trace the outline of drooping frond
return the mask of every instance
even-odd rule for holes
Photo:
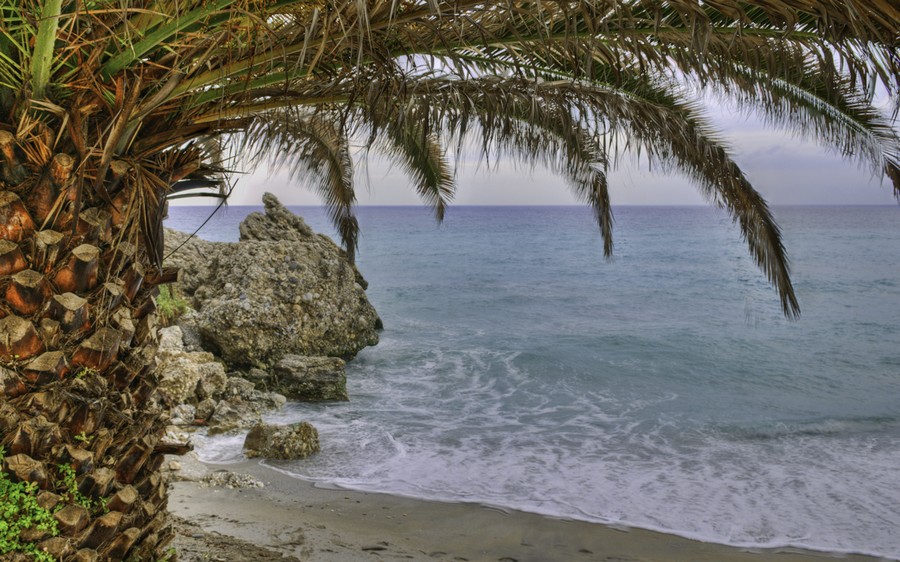
[[[454,174],[444,152],[438,130],[432,129],[425,108],[400,105],[390,91],[379,92],[375,87],[369,89],[366,101],[357,105],[362,124],[366,127],[370,142],[393,162],[399,163],[411,179],[414,187],[424,202],[432,208],[439,223],[444,219],[446,209],[453,197],[455,190]]]
[[[284,166],[296,180],[312,182],[323,198],[332,221],[340,234],[349,258],[353,262],[358,242],[358,224],[352,210],[356,199],[353,181],[353,165],[346,133],[327,114],[291,109],[268,113],[265,119],[258,119],[244,134],[242,151],[249,161],[266,161],[273,165],[270,172],[274,173]]]
[[[800,311],[789,279],[789,268],[779,231],[763,199],[752,186],[694,106],[684,103],[664,88],[643,81],[616,88],[605,88],[582,82],[536,83],[520,79],[481,78],[463,81],[445,78],[431,78],[423,80],[413,80],[392,92],[390,99],[399,107],[427,107],[429,112],[419,111],[420,119],[427,117],[430,128],[460,138],[473,131],[481,137],[484,154],[504,153],[526,162],[542,162],[570,178],[579,192],[594,206],[604,236],[606,252],[611,251],[611,216],[605,178],[606,153],[618,144],[640,150],[659,165],[682,171],[694,181],[711,201],[729,211],[739,225],[754,258],[780,293],[785,314],[794,316]]]

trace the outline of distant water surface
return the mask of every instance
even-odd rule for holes
[[[293,404],[270,421],[310,420],[319,430],[324,452],[306,461],[277,464],[278,468],[302,478],[355,489],[450,501],[470,501],[564,517],[657,529],[709,541],[758,547],[787,545],[900,557],[900,207],[788,207],[775,209],[793,265],[793,278],[804,314],[797,323],[783,319],[776,294],[753,263],[731,219],[712,208],[617,207],[615,259],[606,262],[589,209],[573,207],[453,207],[439,228],[427,210],[407,207],[358,208],[362,232],[358,263],[370,286],[367,293],[387,326],[378,346],[364,351],[348,367],[349,404]],[[209,240],[236,240],[238,223],[254,208],[232,207],[216,216],[199,234]],[[210,461],[229,462],[239,458],[241,436],[203,441],[199,453]],[[209,208],[171,208],[168,226],[191,231],[205,218]],[[293,208],[318,231],[334,235],[321,208]]]

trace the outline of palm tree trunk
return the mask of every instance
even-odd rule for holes
[[[35,147],[0,129],[0,349],[0,444],[5,450],[1,468],[9,479],[38,484],[37,502],[55,515],[60,535],[34,529],[24,538],[61,561],[161,560],[173,534],[167,522],[167,490],[160,471],[165,449],[161,442],[168,416],[150,369],[157,345],[154,277],[145,243],[124,236],[135,229],[123,227],[130,199],[125,187],[104,197],[91,197],[95,206],[85,209],[86,189],[97,193],[96,182],[77,167],[77,154],[34,154]],[[52,142],[39,144],[47,151]]]

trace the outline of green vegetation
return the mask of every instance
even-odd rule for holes
[[[16,552],[32,555],[37,562],[53,562],[53,557],[38,549],[35,543],[22,539],[21,535],[23,531],[34,529],[47,532],[53,537],[59,534],[56,521],[50,511],[40,506],[36,500],[38,489],[36,483],[11,482],[5,472],[0,471],[0,555]],[[6,451],[0,446],[0,463]]]
[[[175,287],[171,285],[159,285],[159,294],[156,298],[157,312],[161,322],[165,327],[174,324],[177,319],[191,309],[189,304]]]
[[[16,482],[10,480],[7,473],[0,471],[0,555],[16,552],[31,555],[36,562],[53,562],[55,558],[37,548],[36,543],[22,538],[22,533],[33,529],[47,533],[51,537],[59,535],[59,529],[53,514],[68,504],[75,504],[85,508],[95,515],[108,512],[106,497],[95,501],[79,492],[75,469],[70,465],[62,464],[57,466],[58,478],[56,482],[57,490],[62,495],[62,499],[52,511],[41,507],[36,500],[40,491],[36,483]],[[5,454],[4,447],[0,447],[0,464]]]
[[[143,0],[126,4],[83,0],[0,0],[0,126],[14,134],[29,162],[7,165],[7,183],[24,185],[29,170],[44,170],[51,153],[78,155],[79,178],[91,178],[79,193],[84,208],[120,208],[121,238],[147,250],[146,260],[162,272],[164,199],[198,195],[197,188],[220,187],[204,196],[227,197],[234,168],[263,164],[286,170],[318,191],[352,262],[358,239],[353,145],[376,150],[409,176],[410,185],[441,219],[457,188],[453,162],[467,160],[472,147],[480,147],[480,160],[508,159],[549,168],[565,179],[578,197],[593,208],[607,257],[613,250],[609,174],[628,152],[654,169],[688,176],[711,203],[727,211],[741,230],[753,258],[779,293],[786,316],[800,313],[780,232],[765,201],[735,160],[703,107],[722,99],[738,111],[759,114],[767,123],[794,131],[862,164],[900,190],[900,145],[896,125],[900,102],[899,13],[894,2],[831,1],[814,3],[674,0],[552,0],[548,2],[408,0]]]
[[[67,502],[76,504],[92,512],[106,510],[105,501],[95,502],[90,498],[81,494],[78,488],[75,471],[73,466],[62,464],[57,467],[59,471],[60,477],[57,482],[57,487],[64,492],[64,498]]]

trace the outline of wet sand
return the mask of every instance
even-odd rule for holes
[[[820,553],[791,549],[749,550],[695,541],[671,535],[636,529],[619,529],[599,524],[553,518],[513,511],[507,512],[474,504],[433,502],[381,494],[322,489],[250,461],[226,467],[231,472],[251,475],[266,485],[261,488],[229,488],[204,485],[195,481],[178,481],[171,484],[169,510],[183,520],[176,526],[180,534],[175,544],[183,562],[205,561],[256,562],[283,560],[306,560],[318,562],[351,562],[373,560],[567,562],[590,561],[627,562],[827,562],[870,562],[881,559],[863,556]],[[183,470],[183,478],[195,479],[202,466]]]

